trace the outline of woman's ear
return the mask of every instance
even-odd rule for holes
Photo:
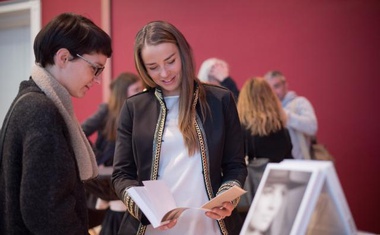
[[[72,56],[69,51],[65,48],[62,48],[57,51],[55,56],[54,59],[55,64],[59,67],[64,67],[68,63]]]

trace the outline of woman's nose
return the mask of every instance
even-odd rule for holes
[[[160,72],[160,76],[164,78],[166,78],[168,76],[168,72],[166,68],[164,67],[163,67]]]

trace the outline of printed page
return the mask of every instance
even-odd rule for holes
[[[132,187],[127,190],[129,195],[134,201],[142,211],[154,227],[158,227],[160,223],[161,219],[157,217],[158,209],[155,209],[155,207],[150,199],[150,197],[147,190],[143,187]]]
[[[158,227],[166,223],[166,221],[175,219],[179,218],[182,213],[186,210],[191,208],[181,207],[177,208],[175,201],[168,187],[164,181],[160,180],[154,180],[152,181],[143,181],[144,186],[132,187],[127,190],[129,194],[145,215],[151,223],[154,228]],[[210,210],[215,207],[219,207],[223,205],[221,204],[226,201],[231,201],[235,199],[246,192],[246,191],[242,189],[237,186],[233,186],[233,187],[221,194],[211,200],[200,208],[192,208],[190,209],[206,210]]]
[[[169,211],[177,207],[176,203],[170,190],[165,181],[159,180],[156,180],[152,181],[143,181],[144,186],[151,198],[150,200],[156,211],[157,216],[161,218]]]
[[[127,190],[129,194],[145,215],[151,223],[154,228],[161,226],[166,223],[161,223],[162,219],[167,212],[177,208],[173,197],[164,181],[156,180],[154,181],[143,181],[144,186],[132,187]]]
[[[237,186],[234,186],[229,189],[211,200],[203,205],[201,208],[206,210],[210,210],[215,207],[221,207],[223,203],[224,202],[228,201],[232,201],[238,197],[242,195],[247,192],[245,190]]]

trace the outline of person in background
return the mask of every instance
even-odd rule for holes
[[[112,167],[115,147],[116,134],[117,124],[119,120],[120,111],[125,101],[125,99],[142,91],[142,83],[140,79],[135,73],[125,72],[119,75],[116,79],[111,82],[110,87],[110,96],[107,103],[101,104],[96,112],[82,123],[82,128],[86,136],[89,137],[97,131],[97,138],[94,146],[98,167]]]
[[[245,154],[247,163],[248,175],[244,188],[247,192],[243,197],[238,206],[238,209],[242,217],[244,218],[250,206],[260,182],[266,166],[268,162],[276,163],[280,162],[284,159],[291,159],[292,145],[288,130],[286,128],[286,117],[279,100],[267,82],[262,77],[254,77],[247,80],[242,87],[237,103],[237,107],[241,124],[244,131],[245,145]]]
[[[247,80],[244,84],[241,90],[237,104],[238,111],[240,120],[245,133],[246,153],[250,162],[255,158],[268,158],[269,162],[278,163],[285,159],[289,159],[293,158],[291,154],[292,145],[288,131],[286,127],[286,116],[276,95],[272,90],[268,83],[261,77],[254,77]]]
[[[289,131],[293,147],[292,154],[295,159],[310,159],[310,147],[312,138],[316,135],[318,126],[317,123],[317,119],[312,105],[308,99],[302,96],[298,96],[294,91],[289,91],[287,82],[285,76],[279,71],[270,71],[265,74],[265,78],[281,101],[282,105],[287,117],[287,127]]]
[[[34,41],[34,49],[35,61],[29,80],[21,82],[19,91],[6,117],[1,130],[2,142],[0,180],[0,234],[88,234],[88,221],[85,191],[83,182],[98,176],[98,169],[94,153],[75,116],[71,98],[83,98],[95,83],[100,83],[100,75],[103,70],[107,60],[112,54],[111,41],[110,37],[89,19],[80,15],[69,13],[64,13],[57,16],[41,29]]]
[[[86,136],[89,137],[97,131],[97,138],[94,146],[97,162],[101,172],[106,171],[110,168],[108,172],[112,172],[113,159],[115,146],[117,124],[119,121],[119,114],[125,99],[142,91],[142,83],[140,79],[135,73],[125,72],[119,75],[116,79],[111,82],[110,87],[110,96],[108,102],[100,105],[98,111],[82,123],[82,128]],[[111,235],[116,235],[120,226],[122,218],[126,209],[122,201],[118,200],[105,200],[96,197],[97,201],[95,207],[98,210],[107,210],[101,225],[100,235],[104,234]],[[101,180],[104,182],[88,182],[86,186],[88,188],[89,184],[93,184],[93,187],[100,187],[97,192],[102,192],[113,191],[110,180],[110,176],[104,175]],[[109,192],[104,195],[99,195],[103,198],[109,197]],[[89,200],[97,193],[88,195]],[[97,216],[96,211],[92,215]],[[90,205],[90,211],[93,205]],[[91,192],[92,190],[87,190]]]
[[[207,59],[202,63],[198,73],[198,77],[202,82],[209,83],[222,86],[227,88],[228,89],[233,93],[236,101],[239,95],[239,91],[235,82],[230,76],[229,71],[229,67],[226,61],[216,58],[210,58],[208,59]]]
[[[224,202],[222,207],[218,207],[206,212],[199,210],[187,210],[181,217],[155,229],[150,224],[148,220],[128,194],[127,189],[134,186],[142,186],[142,180],[164,180],[169,187],[178,207],[199,207],[217,195],[234,186],[242,187],[246,176],[246,170],[243,151],[243,136],[232,92],[222,87],[202,83],[196,76],[192,50],[182,33],[173,25],[164,21],[153,21],[144,26],[136,35],[134,50],[136,68],[147,90],[128,99],[121,112],[117,135],[112,180],[116,193],[128,208],[119,234],[176,234],[188,235],[199,234],[217,235],[224,234],[236,235],[241,231],[237,225],[239,217],[235,208],[239,200]]]

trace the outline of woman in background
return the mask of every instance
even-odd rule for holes
[[[110,182],[110,174],[112,171],[113,160],[115,148],[116,130],[121,108],[127,98],[134,95],[142,90],[142,83],[140,79],[135,73],[125,72],[119,75],[116,79],[111,82],[110,87],[110,96],[108,102],[100,105],[97,112],[83,122],[82,127],[87,138],[97,131],[97,137],[94,148],[96,158],[100,171],[100,177],[97,181],[87,182],[86,187],[89,192],[96,190],[94,194],[88,194],[88,204],[94,204],[89,201],[96,202],[95,210],[103,210],[107,209],[106,213],[102,221],[100,235],[116,235],[119,229],[123,215],[126,209],[122,201],[118,200],[114,194]],[[98,214],[103,215],[103,213],[96,213],[96,211],[92,211],[94,205],[89,205],[89,214],[94,216],[89,220],[94,222],[93,226],[96,226],[96,218]],[[92,197],[97,194],[100,198]],[[110,200],[102,200],[104,199],[112,199]],[[90,184],[92,190],[90,190]]]
[[[286,117],[284,112],[278,99],[267,82],[262,77],[255,77],[247,80],[243,86],[240,93],[237,105],[240,120],[245,133],[246,150],[246,154],[249,162],[255,158],[268,158],[270,162],[279,162],[287,158],[292,158],[291,154],[292,146],[287,128],[285,128],[286,124]]]
[[[119,119],[120,111],[125,101],[125,99],[142,91],[142,84],[140,79],[135,73],[125,72],[119,75],[116,79],[111,82],[110,87],[110,96],[107,103],[101,104],[96,112],[82,123],[82,128],[86,136],[88,137],[97,132],[97,138],[94,146],[97,162],[100,168],[104,166],[108,167],[113,165],[113,158],[115,146],[117,124]]]
[[[245,143],[245,153],[248,172],[248,176],[244,187],[247,192],[243,197],[238,207],[243,219],[247,213],[262,177],[263,173],[268,162],[279,162],[287,158],[292,158],[291,154],[292,146],[288,130],[285,128],[286,124],[285,114],[277,97],[267,82],[263,78],[255,77],[247,80],[242,88],[238,99],[237,108],[244,133]]]

